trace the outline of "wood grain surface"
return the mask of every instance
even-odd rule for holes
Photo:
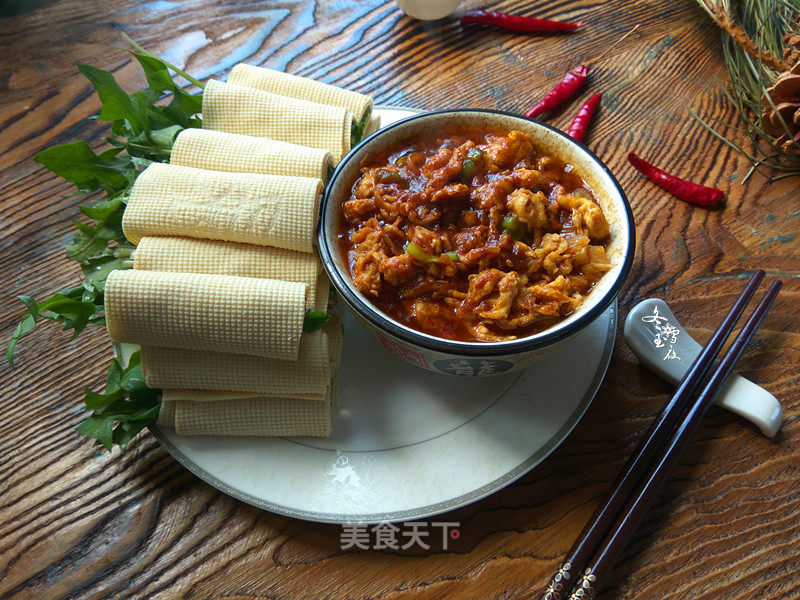
[[[16,294],[44,295],[74,285],[79,271],[62,253],[78,209],[68,186],[31,160],[35,153],[49,145],[83,138],[101,141],[103,125],[90,119],[100,105],[74,64],[80,61],[112,70],[133,90],[145,82],[121,47],[121,31],[200,78],[225,78],[233,65],[244,60],[371,93],[378,103],[420,108],[485,107],[522,112],[576,64],[596,56],[637,23],[640,28],[592,70],[591,91],[604,91],[603,102],[586,142],[616,172],[632,203],[637,229],[637,258],[620,298],[622,314],[644,297],[663,297],[694,336],[704,342],[753,269],[762,268],[785,283],[784,291],[740,364],[740,372],[771,390],[783,403],[787,422],[776,439],[767,439],[746,421],[714,408],[620,562],[601,599],[800,599],[800,425],[800,328],[800,202],[797,178],[771,183],[758,174],[742,184],[748,165],[695,123],[687,111],[728,119],[733,115],[717,87],[726,80],[717,31],[691,0],[643,0],[463,3],[458,12],[481,6],[585,22],[585,28],[571,36],[536,37],[460,26],[454,18],[427,24],[407,19],[393,3],[376,0],[289,1],[41,0],[0,3],[0,287],[0,334],[7,340],[22,310]],[[603,388],[579,426],[550,458],[522,479],[494,495],[445,516],[461,523],[461,537],[446,550],[370,551],[340,549],[341,527],[309,523],[264,512],[224,495],[185,471],[145,432],[124,452],[102,453],[73,430],[81,418],[81,389],[100,385],[112,353],[104,331],[96,330],[72,342],[54,326],[42,326],[19,345],[16,371],[0,365],[0,599],[117,598],[344,599],[517,598],[539,592],[672,388],[641,368],[619,337]],[[722,210],[700,210],[677,201],[635,173],[624,158],[629,149],[679,174],[726,190],[730,197]],[[547,120],[564,128],[581,102],[577,100]]]

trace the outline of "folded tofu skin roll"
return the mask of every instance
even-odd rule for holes
[[[231,400],[223,398],[208,402],[199,402],[171,400],[169,390],[163,390],[162,405],[158,420],[159,425],[173,427],[178,435],[282,436],[303,436],[326,437],[331,434],[331,412],[329,404],[311,400],[257,397]]]
[[[108,333],[113,341],[133,343],[145,346],[163,346],[193,350],[224,352],[290,360],[297,360],[305,310],[306,285],[302,283],[223,275],[142,271],[134,270],[113,271],[107,279],[105,291],[105,311]]]
[[[330,301],[330,282],[326,274],[324,272],[320,274],[314,287],[313,305],[313,309],[319,311],[327,311]]]
[[[296,177],[247,173],[229,173],[153,162],[136,178],[122,222],[123,231],[130,241],[136,244],[145,236],[182,236],[266,245],[304,252],[313,252],[313,235],[316,224],[322,181],[317,178]]]
[[[203,95],[203,128],[218,131],[261,137],[326,150],[331,153],[336,163],[351,149],[352,114],[344,108],[279,95],[240,85],[210,80],[205,87]]]
[[[195,128],[182,130],[174,141],[170,160],[171,164],[225,172],[270,174],[317,178],[327,180],[328,171],[333,162],[333,157],[327,150],[298,145],[260,137]]]
[[[265,396],[257,392],[246,392],[213,390],[168,388],[163,390],[164,397],[170,401],[184,401],[189,409],[194,402],[200,403],[207,402],[235,400],[257,400],[266,402],[273,401],[277,397]],[[326,395],[322,401],[316,398],[288,397],[288,399],[309,400],[316,402],[328,407],[335,406],[335,396],[334,392],[337,385],[336,374],[332,372],[331,384]],[[237,405],[233,403],[229,405],[231,410],[235,410]]]
[[[290,397],[324,400],[328,392],[331,363],[328,335],[323,331],[302,335],[297,360],[291,361],[236,354],[207,351],[198,351],[148,346],[142,348],[141,356],[143,372],[149,386],[160,389],[185,388],[200,390],[225,390],[256,393],[261,396]]]
[[[350,112],[354,120],[353,144],[359,142],[364,135],[370,133],[373,105],[372,97],[303,77],[251,65],[239,64],[233,68],[228,80],[229,83],[245,86],[276,94],[344,108]]]
[[[329,283],[326,276],[322,273],[320,261],[314,253],[299,252],[266,246],[182,237],[161,237],[149,236],[141,239],[134,255],[134,270],[213,274],[273,279],[303,283],[307,285],[306,308],[317,308],[324,311],[327,304]]]
[[[328,336],[329,344],[329,350],[331,361],[332,369],[335,373],[341,365],[341,359],[343,347],[343,331],[341,323],[337,318],[332,318],[322,328]]]

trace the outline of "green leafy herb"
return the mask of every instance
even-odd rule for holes
[[[311,333],[321,328],[331,317],[329,314],[324,311],[316,310],[309,310],[306,311],[304,318],[303,329],[304,333]]]
[[[80,206],[80,210],[87,216],[96,221],[93,225],[78,221],[72,221],[78,230],[73,240],[66,250],[66,254],[71,259],[83,263],[92,259],[102,257],[113,251],[109,246],[113,241],[119,244],[125,243],[125,237],[122,232],[121,223],[125,205],[119,197],[114,197],[96,203],[90,206]]]
[[[129,251],[133,247],[119,247],[112,253],[105,256],[91,258],[85,261],[81,266],[86,282],[90,284],[100,291],[104,293],[106,280],[110,272],[115,270],[131,268],[133,265],[133,260],[122,256],[117,256],[117,252],[122,252]]]
[[[104,325],[104,319],[101,313],[103,309],[103,292],[88,282],[79,286],[55,294],[46,301],[39,303],[31,296],[18,296],[26,307],[27,313],[15,330],[8,345],[6,354],[7,362],[13,367],[14,350],[19,339],[31,332],[40,319],[54,321],[62,324],[64,330],[73,330],[73,339],[82,332],[87,325]]]
[[[138,133],[143,130],[146,120],[146,103],[153,103],[157,97],[157,93],[150,90],[143,90],[134,94],[129,94],[118,84],[110,72],[85,64],[79,63],[78,67],[81,72],[94,86],[101,101],[101,109],[98,120],[112,122],[125,121],[134,133]]]
[[[113,147],[98,154],[84,141],[69,142],[43,150],[35,156],[35,160],[56,174],[75,185],[79,194],[105,193],[105,197],[92,203],[79,206],[83,219],[73,221],[77,231],[66,251],[67,257],[80,263],[84,279],[83,284],[66,292],[59,293],[39,304],[31,297],[21,297],[28,310],[12,336],[7,349],[7,361],[13,366],[13,354],[18,341],[32,330],[42,319],[58,321],[77,335],[89,324],[102,324],[103,292],[106,278],[112,270],[130,267],[130,256],[134,246],[126,242],[121,223],[130,192],[137,175],[152,161],[168,161],[174,139],[183,128],[202,126],[198,115],[202,107],[202,96],[189,94],[172,80],[169,68],[201,87],[201,83],[164,61],[146,52],[126,37],[135,48],[130,52],[143,68],[149,87],[132,94],[123,89],[110,72],[85,64],[78,65],[79,70],[94,86],[102,103],[98,119],[111,122],[111,135],[105,139]],[[158,103],[164,95],[172,97],[168,104]]]
[[[35,160],[56,174],[75,185],[79,194],[104,193],[99,200],[79,206],[83,218],[74,221],[77,231],[66,251],[67,257],[80,263],[83,279],[81,285],[58,293],[40,303],[30,296],[19,296],[27,309],[7,346],[6,359],[12,367],[17,342],[44,320],[59,322],[76,337],[89,325],[104,325],[104,291],[106,279],[112,270],[132,267],[131,254],[134,246],[127,242],[121,224],[130,191],[138,174],[152,161],[168,162],[174,138],[185,128],[201,126],[202,97],[187,92],[173,81],[170,70],[183,76],[192,83],[202,88],[202,83],[146,51],[125,36],[134,49],[130,51],[144,71],[148,87],[134,93],[126,92],[110,72],[85,64],[78,65],[79,70],[94,86],[101,102],[99,120],[110,122],[111,135],[105,138],[111,148],[97,154],[85,141],[71,142],[46,149],[35,156]],[[137,353],[124,370],[117,359],[112,364],[104,395],[86,390],[85,405],[93,414],[79,426],[79,430],[107,448],[115,444],[123,447],[146,425],[153,422],[158,413],[158,393],[146,387]]]
[[[130,356],[127,366],[123,366],[121,358],[115,357],[109,370],[104,393],[100,394],[87,389],[84,390],[84,406],[92,414],[76,427],[80,433],[96,440],[96,444],[101,445],[110,450],[116,444],[123,450],[139,432],[157,419],[160,407],[159,391],[148,388],[142,372],[140,354],[138,350]]]
[[[109,193],[114,193],[129,187],[135,178],[136,170],[129,158],[119,156],[121,149],[111,149],[98,155],[93,151],[85,141],[77,141],[49,148],[36,154],[34,159],[54,173],[76,185],[79,193],[89,193],[102,189]]]
[[[351,147],[356,145],[363,139],[364,131],[364,126],[363,122],[353,122],[351,126]]]
[[[22,319],[15,329],[7,346],[6,358],[8,363],[11,367],[14,367],[14,351],[18,340],[32,331],[36,325],[36,318],[32,315],[29,314]]]
[[[167,68],[173,71],[194,85],[202,89],[204,88],[204,84],[182,70],[166,61],[150,53],[126,34],[122,32],[122,37],[134,48],[135,52],[131,51],[132,54],[147,57],[155,60],[159,62]]]

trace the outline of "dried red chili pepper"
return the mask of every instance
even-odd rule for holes
[[[687,203],[699,206],[711,206],[722,200],[726,194],[722,190],[705,186],[689,181],[684,180],[667,173],[642,159],[632,152],[628,152],[628,161],[641,173],[661,187]]]
[[[542,19],[518,15],[511,15],[506,13],[477,10],[465,12],[461,19],[461,24],[480,24],[510,30],[522,32],[545,33],[563,32],[577,29],[582,24]]]
[[[578,141],[582,141],[589,125],[594,112],[601,98],[602,93],[596,93],[590,97],[588,101],[583,105],[574,118],[568,130],[568,135]]]
[[[571,98],[584,84],[588,76],[588,67],[584,65],[579,65],[573,69],[537,104],[524,115],[529,118],[534,118],[555,108]]]

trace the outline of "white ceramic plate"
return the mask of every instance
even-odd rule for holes
[[[554,450],[576,425],[593,398],[608,368],[616,330],[616,303],[591,325],[568,340],[558,352],[524,371],[495,377],[473,378],[439,375],[404,362],[392,355],[361,327],[347,309],[343,307],[344,351],[332,437],[326,438],[179,437],[171,429],[151,427],[153,434],[180,463],[209,484],[234,497],[267,510],[302,519],[329,522],[368,522],[412,520],[451,510],[491,494],[525,474]]]
[[[465,378],[436,374],[405,363],[390,354],[357,323],[341,301],[344,349],[333,435],[327,438],[180,437],[168,428],[151,427],[151,431],[176,460],[209,484],[234,497],[267,510],[307,520],[341,523],[414,520],[454,509],[488,495],[516,480],[542,461],[574,428],[593,398],[605,374],[613,348],[617,319],[616,302],[591,325],[565,342],[558,352],[525,371],[493,377]],[[412,114],[405,110],[379,109],[384,124]]]

